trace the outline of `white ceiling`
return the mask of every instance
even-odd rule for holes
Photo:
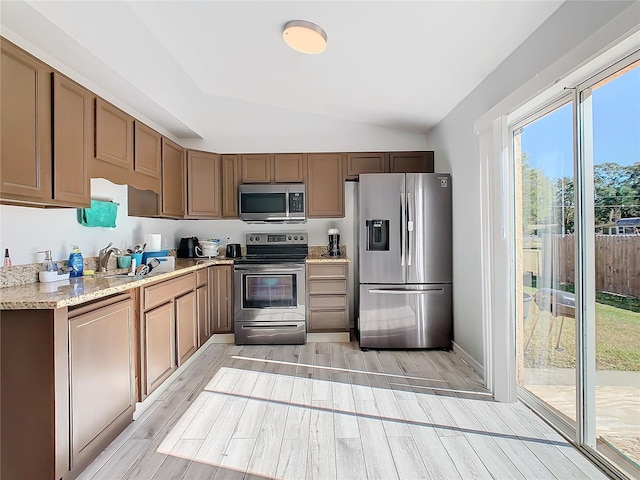
[[[292,111],[423,134],[442,119],[559,7],[562,1],[225,1],[50,1],[30,2],[1,0],[3,34],[43,52],[79,76],[100,94],[110,94],[179,138],[196,138],[207,134],[211,117],[224,118],[240,107],[245,116],[263,115],[269,109]],[[281,36],[283,24],[298,18],[318,23],[328,34],[328,47],[323,54],[306,56],[287,47]]]

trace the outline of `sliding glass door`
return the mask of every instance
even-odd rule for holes
[[[620,464],[640,465],[640,60],[629,64],[617,65],[601,73],[580,88],[580,107],[581,111],[584,166],[588,177],[593,179],[591,211],[586,215],[594,224],[585,227],[593,229],[595,239],[593,256],[584,260],[590,263],[593,279],[585,296],[586,320],[592,321],[595,339],[593,350],[587,353],[595,371],[587,376],[585,401],[594,418],[586,417],[592,424],[584,428],[583,442]]]
[[[602,464],[634,476],[640,475],[640,63],[637,54],[598,73],[582,84],[567,90],[567,94],[511,126],[516,202],[516,317],[519,395]]]

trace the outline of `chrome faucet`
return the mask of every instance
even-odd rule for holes
[[[100,250],[99,251],[98,267],[100,272],[106,272],[109,259],[111,254],[114,253],[118,255],[122,253],[122,251],[116,247],[112,247],[113,243],[114,242],[110,242],[107,246]]]

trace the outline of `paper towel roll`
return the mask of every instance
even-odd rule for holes
[[[161,234],[144,234],[144,241],[146,244],[145,251],[149,252],[153,252],[162,250],[162,243]]]

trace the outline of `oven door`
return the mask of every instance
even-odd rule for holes
[[[304,343],[306,339],[306,310],[305,263],[284,263],[280,264],[236,264],[234,270],[234,331],[237,344],[256,343],[272,344],[287,343]]]
[[[305,263],[284,263],[282,264],[236,264],[234,268],[234,321],[262,320],[269,321],[282,321],[305,320]]]

